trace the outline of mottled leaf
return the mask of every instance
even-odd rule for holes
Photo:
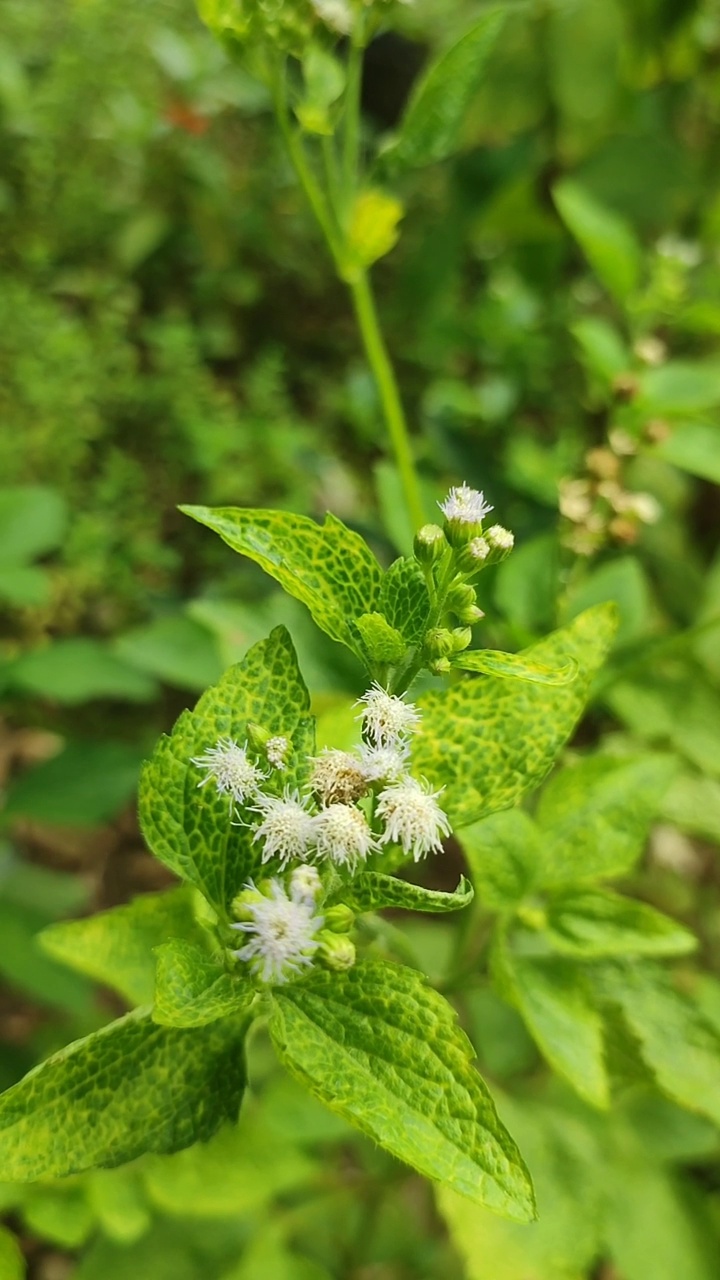
[[[404,639],[400,632],[390,625],[381,613],[375,612],[364,614],[350,625],[356,639],[358,651],[363,654],[363,661],[370,672],[374,672],[377,667],[397,663],[403,658],[407,647]]]
[[[156,948],[157,969],[153,1020],[160,1025],[179,1027],[200,1027],[248,1008],[256,994],[254,988],[239,977],[224,970],[219,962],[193,943],[175,938]]]
[[[471,650],[455,655],[451,660],[453,666],[462,670],[524,680],[535,683],[551,685],[566,685],[577,677],[577,666],[575,662],[569,661],[555,669],[536,662],[530,661],[522,655],[490,650]]]
[[[152,1002],[155,983],[155,966],[153,948],[173,937],[197,937],[200,941],[204,933],[194,916],[191,891],[181,888],[160,893],[143,895],[126,904],[83,919],[52,924],[39,935],[40,946],[52,957],[112,988],[132,1004],[146,1004]]]
[[[147,1009],[134,1012],[53,1055],[0,1097],[0,1165],[7,1180],[24,1181],[66,1176],[99,1167],[112,1167],[133,1159],[147,1151],[172,1152],[210,1137],[224,1120],[236,1119],[245,1083],[243,1046],[245,1021],[235,1018],[192,1031],[155,1026]]]
[[[390,624],[401,633],[409,645],[417,645],[422,639],[428,624],[430,604],[426,581],[417,561],[410,557],[402,557],[393,562],[383,577],[380,600],[380,608]]]
[[[307,605],[317,625],[334,639],[358,652],[357,642],[348,623],[378,606],[382,573],[378,563],[363,539],[329,513],[322,527],[308,517],[272,510],[183,506],[182,511],[215,531],[234,550],[254,560],[290,594]]]
[[[529,662],[556,669],[571,661],[577,664],[578,677],[569,684],[556,686],[492,677],[470,678],[442,692],[431,692],[418,701],[424,717],[413,742],[413,771],[427,777],[434,786],[447,786],[443,804],[457,829],[493,812],[510,807],[527,791],[538,785],[574,728],[586,702],[590,684],[609,647],[615,627],[615,611],[612,605],[601,605],[582,614],[568,627],[555,632],[522,653]]]
[[[666,956],[686,954],[697,948],[697,940],[690,932],[665,915],[645,904],[609,891],[579,889],[551,895],[546,908],[547,924],[544,930],[550,938],[553,947],[568,954],[587,957],[605,957],[625,955]]]
[[[396,1156],[430,1178],[446,1183],[468,1197],[524,1222],[535,1214],[531,1183],[515,1145],[497,1117],[490,1095],[471,1062],[472,1052],[449,1006],[416,971],[381,962],[363,962],[341,975],[317,970],[309,979],[274,990],[270,1028],[275,1046],[288,1069],[316,1096]]]
[[[472,901],[474,895],[471,884],[463,877],[454,893],[427,889],[392,876],[377,872],[365,872],[356,876],[335,895],[337,899],[346,903],[360,913],[388,907],[434,913],[442,913],[462,909]]]

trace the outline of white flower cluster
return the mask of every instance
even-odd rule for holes
[[[362,722],[363,742],[354,752],[328,749],[312,759],[307,794],[287,786],[277,795],[263,788],[272,772],[264,772],[248,753],[248,747],[225,737],[191,761],[205,773],[198,783],[201,788],[212,782],[242,810],[238,818],[261,848],[261,863],[275,863],[282,872],[290,871],[290,893],[281,878],[272,879],[262,893],[249,883],[243,896],[245,919],[233,926],[248,934],[248,941],[235,954],[250,965],[262,982],[276,983],[288,981],[313,961],[323,920],[316,910],[321,881],[316,867],[329,863],[352,874],[371,856],[388,844],[399,844],[415,861],[442,848],[442,841],[452,829],[438,801],[441,794],[409,774],[409,738],[421,720],[417,707],[374,684],[360,699],[358,717]],[[276,770],[284,769],[289,746],[285,739],[270,739],[265,746],[266,762]]]

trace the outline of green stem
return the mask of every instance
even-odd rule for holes
[[[347,79],[345,99],[343,163],[344,192],[348,203],[352,202],[358,178],[360,151],[360,108],[364,46],[364,13],[362,5],[356,14],[347,65]]]
[[[407,508],[415,529],[424,523],[423,505],[410,444],[410,439],[394,371],[380,327],[370,283],[366,274],[362,273],[356,280],[351,281],[349,285],[366,354],[376,381]]]

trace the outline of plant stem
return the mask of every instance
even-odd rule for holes
[[[360,107],[364,46],[364,14],[362,5],[357,12],[352,36],[347,64],[347,79],[345,101],[343,164],[344,194],[350,204],[354,195],[358,176],[360,156]]]
[[[363,273],[355,280],[351,281],[349,285],[366,354],[376,381],[393,451],[400,476],[405,501],[414,526],[418,529],[424,522],[423,505],[413,458],[407,426],[393,367],[389,357],[378,319],[373,295],[367,275]]]

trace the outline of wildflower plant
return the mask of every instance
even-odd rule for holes
[[[663,755],[585,760],[554,775],[533,816],[518,805],[549,773],[582,714],[615,630],[614,607],[598,604],[517,655],[474,646],[479,576],[512,553],[513,539],[482,492],[467,482],[450,490],[436,523],[427,523],[399,397],[370,294],[366,268],[393,244],[400,208],[393,195],[366,181],[360,146],[358,104],[363,47],[398,7],[364,0],[201,0],[201,15],[231,50],[238,49],[271,90],[282,134],[341,278],[349,285],[416,534],[412,552],[383,567],[362,537],[329,514],[323,524],[290,512],[241,508],[182,508],[307,607],[319,629],[352,652],[365,673],[355,707],[358,743],[317,750],[315,719],[291,637],[283,626],[255,645],[162,737],[142,771],[139,820],[150,851],[178,878],[178,887],[85,920],[53,925],[43,935],[48,952],[120,991],[133,1011],[53,1055],[0,1098],[0,1152],[4,1179],[34,1181],[119,1165],[146,1152],[169,1153],[210,1138],[224,1122],[242,1122],[246,1039],[253,1024],[264,1022],[281,1061],[309,1092],[401,1160],[444,1187],[520,1222],[536,1215],[532,1183],[521,1152],[500,1118],[451,1003],[396,951],[379,911],[465,912],[448,995],[487,947],[496,990],[517,1009],[548,1063],[592,1106],[607,1107],[618,1084],[611,1047],[631,1040],[641,1068],[673,1100],[720,1119],[720,1040],[690,997],[675,989],[658,960],[691,952],[694,938],[670,918],[601,885],[631,868],[674,766]],[[445,155],[503,14],[492,9],[424,75],[385,162],[387,171]],[[415,863],[439,858],[452,835],[472,875],[449,893],[412,882]]]

